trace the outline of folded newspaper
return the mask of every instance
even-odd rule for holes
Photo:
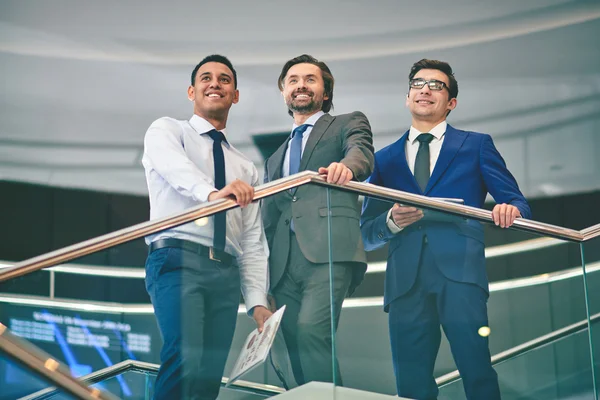
[[[263,331],[259,334],[258,329],[254,329],[248,336],[246,340],[227,383],[226,387],[257,366],[261,364],[266,360],[278,330],[286,306],[284,305],[271,316],[265,323],[263,327]]]

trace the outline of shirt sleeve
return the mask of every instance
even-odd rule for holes
[[[243,231],[241,244],[242,250],[242,255],[238,258],[238,262],[240,271],[241,285],[242,292],[248,312],[251,315],[253,307],[261,305],[268,308],[267,295],[269,288],[268,257],[269,252],[260,211],[260,206],[258,202],[254,202],[242,209],[243,225]],[[252,186],[257,186],[259,182],[257,169],[254,167],[253,180]]]
[[[145,135],[143,163],[145,168],[154,170],[178,192],[184,196],[191,197],[200,202],[206,202],[210,193],[216,191],[213,179],[207,176],[188,158],[183,145],[183,130],[177,121],[167,118],[161,118],[152,123]]]

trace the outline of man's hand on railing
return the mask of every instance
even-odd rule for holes
[[[257,325],[257,326],[259,333],[263,331],[263,327],[265,322],[270,318],[273,313],[268,309],[263,306],[254,306],[252,315]]]
[[[318,171],[319,174],[325,174],[327,178],[327,183],[333,183],[341,185],[345,185],[353,179],[353,172],[346,166],[342,163],[336,162],[332,162],[327,168],[323,167],[319,168]]]
[[[518,208],[512,205],[502,203],[504,204],[498,204],[493,208],[492,212],[492,216],[494,223],[502,228],[507,228],[511,226],[514,222],[516,218],[520,218],[521,214]]]
[[[237,179],[235,181],[225,186],[225,187],[218,191],[213,192],[209,194],[208,199],[210,201],[216,200],[224,198],[230,198],[236,201],[239,206],[244,207],[248,205],[252,202],[254,195],[254,188],[245,182]]]

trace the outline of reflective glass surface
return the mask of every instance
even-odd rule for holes
[[[539,347],[510,359],[495,366],[499,379],[503,399],[521,399],[525,398],[540,399],[584,399],[593,398],[593,387],[589,359],[588,331],[586,327],[582,331],[569,335],[549,344]],[[462,379],[440,387],[440,394],[439,399],[465,399]]]
[[[387,394],[396,394],[398,386],[420,381],[423,388],[429,383],[434,387],[433,380],[457,369],[457,356],[461,361],[463,373],[472,376],[485,369],[485,358],[513,348],[536,338],[585,319],[586,313],[579,248],[579,244],[560,241],[511,228],[505,229],[491,224],[428,210],[407,219],[395,218],[402,229],[394,229],[393,222],[388,220],[388,212],[399,207],[392,202],[378,201],[368,206],[362,217],[362,236],[370,266],[360,286],[344,301],[336,340],[337,349],[344,386]],[[508,370],[497,368],[500,392],[503,397],[513,392],[503,376]],[[585,348],[581,348],[583,359],[577,359],[578,365],[585,365]],[[405,396],[419,398],[419,393],[401,394]],[[345,232],[345,227],[336,228],[334,219],[334,231]],[[587,381],[582,374],[583,381],[591,385],[591,375]]]
[[[48,383],[36,374],[25,367],[6,357],[0,353],[0,399],[5,400],[11,400],[30,395],[38,391],[48,387]],[[56,391],[57,395],[62,399],[75,399],[61,391]]]
[[[586,282],[586,292],[588,303],[588,307],[589,317],[592,324],[590,332],[589,349],[591,349],[593,356],[593,370],[596,395],[596,399],[600,398],[600,322],[600,292],[598,288],[600,284],[600,237],[595,238],[581,243],[582,258],[584,267]]]

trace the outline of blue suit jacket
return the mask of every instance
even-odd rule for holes
[[[448,125],[438,159],[424,193],[420,189],[407,163],[405,150],[408,131],[396,142],[375,153],[374,171],[368,181],[373,184],[432,197],[459,198],[464,199],[466,205],[482,208],[488,191],[498,203],[507,203],[516,206],[524,218],[531,218],[530,208],[489,135],[459,130]],[[488,291],[488,282],[485,267],[483,228],[479,222],[460,218],[442,221],[426,217],[404,229],[394,236],[386,226],[386,217],[392,203],[366,197],[361,218],[361,230],[366,250],[375,250],[390,241],[385,283],[384,302],[385,311],[393,300],[406,293],[413,285],[416,278],[423,241],[425,235],[436,262],[444,276],[450,280],[475,284]]]

